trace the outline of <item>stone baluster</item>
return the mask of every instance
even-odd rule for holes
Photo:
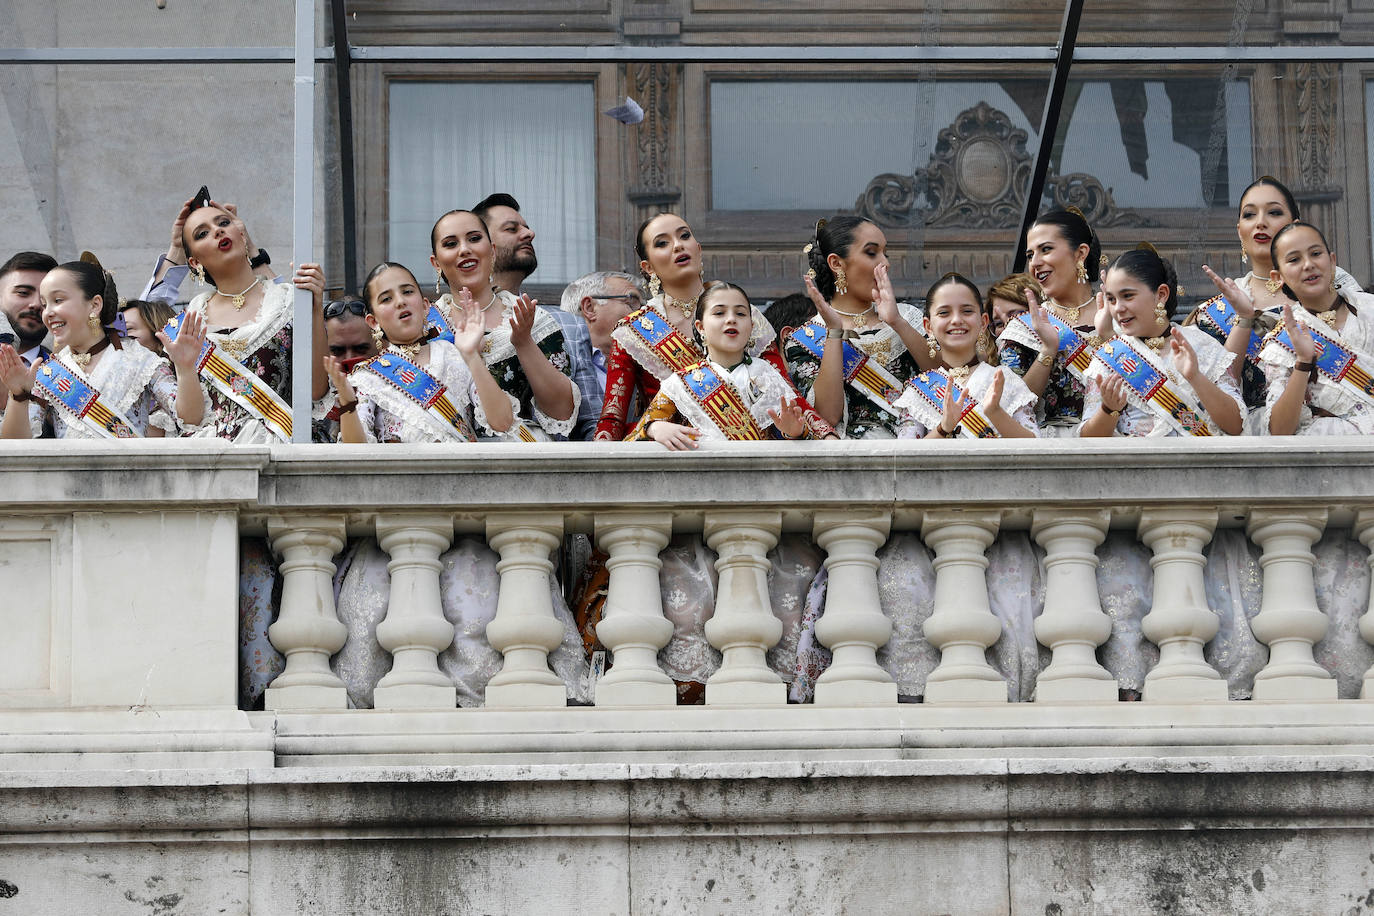
[[[348,692],[340,679],[329,668],[329,658],[346,644],[347,628],[337,617],[331,580],[336,569],[332,559],[342,550],[346,536],[343,518],[336,516],[293,516],[269,518],[268,535],[274,552],[282,557],[280,568],[283,579],[280,615],[267,631],[270,642],[286,656],[285,670],[267,687],[264,702],[267,709],[346,709]]]
[[[598,639],[612,652],[613,666],[597,683],[595,701],[597,706],[672,706],[676,704],[676,685],[658,665],[657,654],[670,640],[674,627],[663,615],[659,575],[662,564],[658,554],[666,547],[671,535],[671,519],[662,512],[646,513],[599,513],[593,518],[597,546],[609,555],[606,565],[610,577],[603,618],[596,628]]]
[[[1206,561],[1202,551],[1212,536],[1217,520],[1216,510],[1193,509],[1144,510],[1138,528],[1138,536],[1153,552],[1153,604],[1141,624],[1144,635],[1160,647],[1160,662],[1146,675],[1142,697],[1144,701],[1182,702],[1227,700],[1227,685],[1218,672],[1207,664],[1202,651],[1206,642],[1215,636],[1220,625],[1217,616],[1206,606],[1203,570]]]
[[[486,527],[488,543],[502,557],[496,566],[500,579],[497,613],[485,631],[489,642],[504,658],[502,669],[489,681],[484,698],[487,707],[566,707],[568,686],[549,668],[548,654],[561,645],[564,629],[553,613],[549,580],[553,569],[552,554],[564,534],[561,516],[550,522],[548,513],[512,513],[489,516]]]
[[[928,678],[924,696],[926,703],[983,702],[1009,702],[1008,685],[986,661],[985,652],[1001,635],[1001,622],[991,613],[986,584],[987,558],[984,554],[997,535],[1001,512],[967,512],[943,510],[925,514],[920,537],[937,554],[933,562],[936,578],[934,612],[924,625],[924,635],[941,653],[941,661]]]
[[[1366,613],[1360,618],[1359,627],[1362,638],[1367,642],[1374,644],[1374,510],[1362,509],[1356,513],[1353,529],[1355,535],[1370,552],[1368,562],[1371,572],[1371,590]],[[1360,695],[1361,699],[1374,699],[1374,665],[1365,672]]]
[[[1267,665],[1254,677],[1253,700],[1312,700],[1337,698],[1338,684],[1332,675],[1314,661],[1313,647],[1327,632],[1328,620],[1316,605],[1313,545],[1320,538],[1327,521],[1327,509],[1252,510],[1247,523],[1247,535],[1264,550],[1260,562],[1263,573],[1262,611],[1250,622],[1256,638],[1267,644],[1271,653]]]
[[[719,575],[716,604],[712,618],[704,625],[708,642],[723,653],[722,666],[707,680],[705,701],[709,705],[785,705],[786,685],[766,664],[766,651],[782,637],[782,622],[772,613],[767,584],[769,565],[766,554],[777,542],[781,527],[780,512],[726,511],[706,513],[704,531],[706,542],[718,555],[716,565]]]
[[[891,638],[892,622],[881,610],[878,589],[876,551],[884,544],[890,532],[891,514],[887,512],[819,511],[813,521],[813,535],[817,544],[827,553],[825,564],[828,574],[826,609],[815,629],[818,640],[833,651],[833,664],[817,679],[814,704],[822,706],[889,705],[897,702],[897,687],[891,676],[876,663],[875,652]]]
[[[1104,541],[1110,520],[1109,510],[1055,510],[1035,509],[1030,533],[1045,550],[1045,611],[1033,623],[1037,639],[1052,651],[1052,660],[1037,678],[1036,697],[1037,702],[1096,702],[1117,700],[1118,690],[1114,677],[1097,661],[1095,650],[1111,635],[1111,619],[1101,610],[1095,573],[1099,562],[1094,550]]]
[[[439,670],[436,657],[454,641],[454,627],[443,615],[440,592],[440,556],[454,537],[452,519],[445,514],[401,514],[379,516],[375,525],[379,545],[389,556],[390,590],[386,618],[377,626],[377,641],[393,655],[392,668],[380,681],[374,691],[375,709],[418,708],[454,708],[457,704],[456,690],[450,678]]]

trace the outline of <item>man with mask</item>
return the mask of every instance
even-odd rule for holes
[[[378,354],[378,346],[371,329],[364,319],[367,309],[362,300],[349,294],[343,298],[330,301],[324,306],[325,331],[327,350],[330,356],[339,359],[346,374],[362,362]],[[339,418],[337,396],[332,388],[315,406],[312,427],[312,440],[318,442],[336,442],[339,434]]]

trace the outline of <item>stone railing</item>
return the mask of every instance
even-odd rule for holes
[[[7,750],[19,765],[53,752],[113,763],[141,753],[204,753],[209,760],[303,762],[317,755],[404,763],[413,755],[460,759],[488,737],[483,753],[646,753],[673,748],[713,754],[747,746],[826,752],[858,746],[1115,746],[1167,732],[1181,745],[1270,745],[1262,730],[1290,728],[1280,743],[1350,745],[1374,716],[1359,700],[1337,702],[1336,680],[1312,655],[1329,622],[1315,599],[1313,545],[1326,529],[1344,529],[1367,546],[1374,540],[1374,444],[1358,440],[1238,439],[1210,441],[726,444],[679,456],[650,445],[238,448],[195,442],[111,446],[38,442],[0,448],[7,486],[0,498],[0,589],[13,610],[0,664],[0,731],[17,737]],[[806,532],[825,553],[832,597],[815,637],[833,651],[833,663],[816,684],[814,706],[790,707],[782,718],[758,713],[786,703],[785,686],[763,661],[781,628],[768,603],[766,554],[782,532]],[[487,687],[485,710],[456,710],[454,688],[435,662],[454,635],[440,608],[438,559],[457,534],[480,534],[499,555],[500,601],[486,635],[505,663]],[[596,687],[596,710],[564,708],[565,688],[546,663],[561,637],[547,588],[553,548],[576,531],[589,534],[610,557],[608,607],[598,631],[615,664]],[[661,610],[658,554],[673,533],[701,532],[718,557],[718,600],[705,635],[723,659],[707,686],[706,709],[672,708],[675,688],[655,657],[672,631]],[[1270,655],[1253,680],[1253,704],[1226,703],[1227,684],[1203,656],[1219,625],[1203,594],[1204,549],[1217,526],[1242,527],[1262,552],[1263,604],[1251,627]],[[1044,552],[1044,609],[1034,621],[1034,635],[1053,655],[1039,675],[1034,703],[1007,705],[1008,687],[984,656],[1002,630],[989,608],[986,551],[1001,531],[1027,531]],[[373,535],[390,558],[391,600],[376,638],[394,657],[370,712],[348,710],[344,686],[328,665],[347,637],[334,609],[333,560],[350,536]],[[878,601],[877,552],[894,532],[916,532],[933,553],[934,605],[923,634],[940,655],[919,706],[898,706],[896,685],[875,659],[893,627]],[[1110,531],[1129,531],[1152,552],[1153,603],[1140,626],[1159,652],[1137,704],[1117,703],[1117,683],[1096,657],[1112,626],[1099,601],[1095,551]],[[280,559],[283,597],[270,639],[288,660],[266,695],[266,714],[236,710],[237,544],[242,533],[265,534]],[[1300,715],[1265,704],[1279,700],[1305,704]],[[1374,641],[1374,616],[1364,615],[1360,633]]]

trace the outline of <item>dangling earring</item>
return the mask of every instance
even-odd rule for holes
[[[436,297],[440,296],[441,294],[442,268],[436,267],[436,272],[435,293]]]
[[[1088,283],[1088,276],[1084,262],[1081,261],[1077,263],[1077,280],[1079,284],[1084,284]]]
[[[1161,329],[1169,327],[1169,318],[1167,308],[1164,302],[1157,302],[1154,310],[1157,323]]]
[[[833,272],[835,279],[835,291],[836,295],[845,295],[847,292],[847,277],[843,267],[836,267]]]
[[[1248,255],[1242,247],[1242,254],[1240,259],[1242,266],[1247,265],[1249,260]]]
[[[984,328],[976,338],[975,351],[980,360],[986,359],[989,350],[988,341],[988,331]]]
[[[203,266],[198,263],[190,267],[191,271],[196,277],[198,282],[202,285],[209,285],[207,282]]]
[[[651,272],[649,276],[648,287],[651,299],[659,297],[661,290],[661,282],[656,273]]]
[[[1283,285],[1281,281],[1272,278],[1272,275],[1265,283],[1266,290],[1271,294],[1279,292]]]
[[[381,328],[377,327],[372,330],[372,337],[374,342],[374,346],[378,349],[382,349],[382,345],[385,335]]]
[[[102,326],[99,313],[91,313],[88,317],[89,324],[92,330],[100,330]]]
[[[940,348],[934,338],[929,337],[927,338],[928,344],[928,354],[930,358],[934,359]]]

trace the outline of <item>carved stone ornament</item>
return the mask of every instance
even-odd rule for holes
[[[1025,209],[1025,200],[1033,169],[1032,155],[1026,150],[1027,132],[1014,126],[1005,114],[981,101],[958,115],[953,123],[939,132],[935,150],[926,168],[910,176],[887,173],[874,178],[856,202],[855,213],[885,227],[910,227],[920,218],[929,226],[968,229],[997,229],[1018,226]],[[1116,207],[1109,190],[1091,175],[1077,173],[1050,179],[1045,186],[1054,206],[1079,205],[1093,226],[1148,225],[1152,222],[1133,212]]]

